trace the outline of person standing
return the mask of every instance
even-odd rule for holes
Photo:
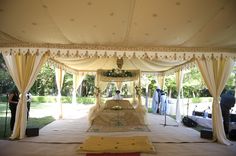
[[[8,98],[9,106],[11,112],[10,127],[11,131],[13,131],[15,122],[15,118],[17,107],[17,106],[19,99],[19,93],[17,89],[15,88],[10,94]]]
[[[234,93],[231,91],[230,91],[226,92],[227,93],[221,95],[221,99],[220,104],[222,113],[223,121],[223,122],[225,133],[227,136],[229,132],[230,113],[230,110],[233,106],[234,108],[235,100]]]
[[[165,93],[162,89],[160,93],[161,94],[160,101],[160,114],[163,115],[166,113],[167,109],[167,107],[168,103],[167,98]]]
[[[153,95],[152,104],[152,112],[155,113],[159,113],[159,108],[160,100],[161,92],[160,94],[161,89],[158,87],[154,93]]]

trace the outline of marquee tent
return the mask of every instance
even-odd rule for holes
[[[232,69],[233,61],[236,57],[236,1],[232,0],[178,0],[174,1],[170,0],[102,0],[98,1],[88,0],[65,0],[61,1],[51,0],[36,0],[32,1],[28,0],[2,0],[0,3],[0,51],[3,55],[10,73],[19,90],[22,94],[26,93],[32,85],[42,64],[47,60],[62,69],[75,73],[82,71],[95,71],[98,69],[114,68],[116,58],[124,58],[124,68],[136,70],[138,69],[144,72],[155,72],[163,75],[173,71],[178,73],[180,81],[182,68],[197,63],[206,84],[213,98],[213,130],[214,138],[219,142],[225,144],[230,144],[224,133],[222,122],[221,110],[219,104],[219,96]],[[24,137],[26,125],[26,100],[24,96],[23,96],[18,105],[16,122],[11,139]]]

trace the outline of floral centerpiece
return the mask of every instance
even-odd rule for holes
[[[122,107],[117,105],[118,106],[114,106],[110,109],[115,110],[122,110]]]

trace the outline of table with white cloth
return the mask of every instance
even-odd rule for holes
[[[140,125],[144,125],[144,119],[142,115],[138,113],[130,103],[128,100],[108,100],[105,104],[105,106],[103,110],[99,113],[93,121],[92,125],[97,125],[102,126],[100,125],[113,126],[123,126]]]
[[[212,129],[212,119],[207,117],[208,118],[204,118],[199,116],[189,116],[189,118],[196,122],[201,126],[205,127],[206,128]],[[236,122],[230,122],[229,125],[229,131],[232,129],[236,129]]]
[[[208,128],[210,128],[211,130],[212,126],[212,119],[210,118],[205,118],[198,116],[189,116],[189,118],[196,122],[201,126]]]

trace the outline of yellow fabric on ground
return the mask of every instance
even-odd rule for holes
[[[81,145],[77,151],[80,153],[130,153],[134,152],[147,153],[155,153],[155,149],[151,142],[149,140],[147,136],[142,136],[122,137],[117,137],[99,136],[90,136],[89,138],[85,140],[85,142]]]

